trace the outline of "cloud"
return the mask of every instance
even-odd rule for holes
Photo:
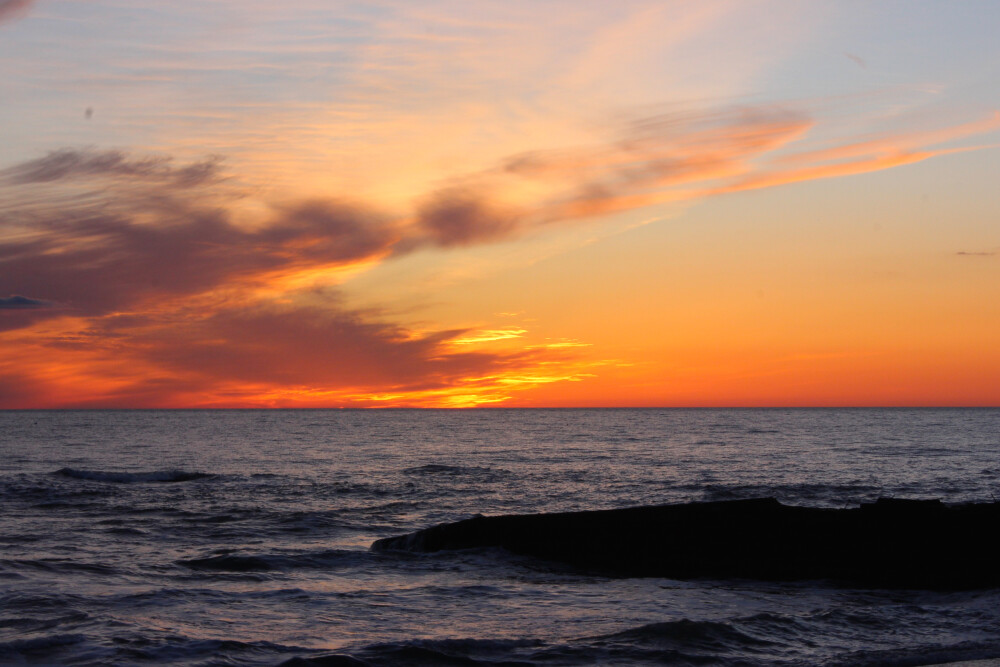
[[[864,173],[909,164],[959,149],[934,146],[1000,128],[1000,116],[924,132],[885,133],[859,141],[850,137],[825,148],[796,149],[816,123],[805,112],[776,105],[697,112],[670,112],[635,118],[608,142],[582,147],[534,151],[508,157],[482,172],[462,176],[416,199],[412,215],[390,214],[370,205],[323,198],[271,207],[265,219],[248,223],[240,214],[245,193],[228,180],[217,157],[181,166],[164,157],[135,157],[119,151],[63,150],[0,171],[0,230],[20,228],[20,235],[0,236],[0,267],[13,279],[6,289],[49,299],[94,314],[129,306],[143,299],[202,293],[228,284],[261,285],[295,274],[307,274],[408,253],[427,246],[456,248],[508,240],[554,224],[567,224],[655,205],[805,181]]]
[[[895,132],[829,141],[817,149],[805,140],[816,122],[805,112],[770,106],[644,116],[625,124],[614,138],[590,145],[509,155],[481,172],[461,175],[414,200],[412,211],[390,212],[371,204],[328,197],[278,203],[260,201],[214,158],[186,164],[116,151],[63,149],[0,171],[0,274],[6,295],[0,302],[0,345],[10,353],[0,360],[0,377],[30,377],[31,397],[15,400],[18,406],[309,405],[469,405],[504,400],[520,389],[584,376],[571,352],[586,343],[537,345],[526,335],[519,352],[480,352],[487,341],[522,337],[519,328],[420,332],[375,310],[348,308],[337,296],[338,276],[429,247],[451,249],[500,242],[556,225],[577,224],[598,216],[660,204],[888,168],[957,150],[940,144],[998,129],[1000,116],[926,132]]]
[[[34,295],[3,297],[0,306],[9,312],[0,322],[0,346],[17,352],[0,361],[0,375],[34,377],[29,394],[3,405],[81,407],[191,405],[375,405],[389,395],[394,403],[433,404],[506,400],[512,388],[498,379],[507,374],[528,375],[543,358],[551,364],[556,357],[535,351],[486,353],[452,344],[466,333],[462,329],[416,333],[376,311],[347,308],[330,285],[331,273],[385,257],[406,237],[400,220],[366,206],[333,199],[316,199],[266,206],[254,201],[250,211],[266,211],[246,217],[244,195],[213,162],[210,177],[180,178],[207,163],[181,165],[114,152],[66,150],[5,170],[0,177],[0,198],[9,203],[0,208],[0,273],[13,293]]]
[[[17,295],[13,295],[8,297],[0,297],[0,310],[11,309],[28,309],[49,308],[54,305],[47,301]]]
[[[95,316],[179,297],[203,295],[217,288],[262,286],[280,276],[361,262],[386,251],[396,239],[386,218],[360,207],[334,201],[310,201],[273,209],[263,222],[253,226],[238,221],[239,193],[227,195],[214,161],[176,167],[161,159],[131,159],[121,154],[61,151],[42,159],[8,169],[6,186],[0,181],[0,192],[16,204],[0,209],[0,265],[10,290],[59,302],[79,314]],[[75,192],[74,197],[60,196],[66,191]]]
[[[845,52],[843,55],[848,58],[859,66],[863,68],[867,69],[868,65],[865,59],[853,53]]]
[[[204,312],[147,313],[72,320],[6,334],[5,347],[19,350],[18,358],[0,358],[0,377],[19,375],[34,378],[31,391],[15,398],[18,406],[58,405],[62,407],[246,406],[361,406],[382,404],[389,396],[395,405],[463,405],[506,400],[517,389],[576,376],[564,362],[568,358],[542,349],[489,354],[452,345],[465,332],[459,329],[417,334],[400,325],[383,319],[378,313],[346,308],[335,299],[308,304],[258,301]]]
[[[970,251],[960,251],[955,254],[961,256],[979,256],[977,257],[993,256],[997,255],[997,251],[980,251],[976,252]]]
[[[974,121],[920,131],[888,131],[869,135],[860,141],[854,137],[827,139],[825,148],[813,148],[807,137],[818,123],[802,110],[775,106],[741,107],[701,112],[669,112],[637,118],[625,124],[617,137],[600,145],[533,151],[507,157],[481,174],[465,175],[426,198],[417,211],[415,233],[425,242],[447,247],[497,241],[514,237],[553,223],[567,223],[664,204],[814,180],[855,175],[916,163],[936,156],[990,147],[986,145],[947,147],[947,143],[1000,130],[1000,112]],[[535,194],[528,201],[517,201],[517,192],[527,189]]]
[[[34,4],[34,0],[0,0],[0,24],[9,21],[16,20],[26,15],[30,8]]]
[[[521,223],[523,215],[491,201],[487,193],[474,188],[457,186],[436,191],[420,205],[417,212],[417,224],[429,242],[444,247],[470,245],[503,239],[514,235]]]
[[[805,114],[776,107],[735,109],[702,113],[666,113],[634,119],[613,140],[595,146],[535,151],[509,156],[481,174],[465,175],[425,197],[418,206],[408,248],[426,243],[448,248],[504,240],[553,223],[575,221],[703,195],[708,185],[755,170],[752,162],[801,136],[814,124]],[[536,195],[527,201],[517,201],[516,193],[527,183]]]
[[[370,209],[333,200],[310,200],[279,209],[277,214],[266,227],[255,233],[252,245],[256,253],[263,253],[268,248],[279,248],[289,260],[323,265],[331,263],[346,264],[381,253],[395,243],[397,237],[387,217]]]
[[[14,372],[5,368],[5,373],[0,373],[0,405],[5,409],[20,409],[34,407],[31,400],[44,394],[44,386],[35,381],[30,375]]]
[[[56,304],[45,300],[27,297],[20,295],[12,295],[8,297],[0,297],[0,333],[7,330],[18,329],[29,326],[35,322],[49,318],[58,311]]]
[[[505,327],[507,328],[485,330],[473,332],[451,341],[453,343],[459,345],[466,345],[518,338],[527,333],[527,330],[520,327]]]
[[[69,178],[92,177],[108,177],[152,181],[184,187],[193,187],[218,180],[220,160],[217,156],[178,168],[173,166],[170,158],[156,157],[130,158],[122,151],[106,150],[102,151],[92,150],[62,149],[50,153],[44,157],[17,165],[0,173],[15,185],[38,183],[48,183]]]
[[[458,380],[496,370],[517,360],[517,356],[449,351],[444,345],[462,331],[443,331],[417,336],[398,324],[382,321],[371,312],[351,310],[330,302],[322,307],[260,303],[245,307],[221,310],[179,329],[172,326],[155,326],[149,331],[136,330],[128,336],[142,348],[142,355],[175,371],[191,374],[213,381],[320,388],[414,392],[445,387]]]

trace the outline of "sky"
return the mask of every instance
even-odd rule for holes
[[[255,0],[0,0],[0,408],[502,407],[729,406],[996,406],[1000,404],[1000,7],[994,0],[411,1]]]

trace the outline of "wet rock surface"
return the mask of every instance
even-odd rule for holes
[[[993,548],[1000,523],[1000,503],[945,504],[938,500],[907,500],[883,498],[856,508],[834,509],[783,505],[774,498],[637,507],[621,509],[524,515],[480,516],[374,542],[372,549],[426,552],[493,547],[615,576],[647,577],[748,579],[774,581],[819,580],[881,588],[970,589],[1000,586],[1000,572]]]

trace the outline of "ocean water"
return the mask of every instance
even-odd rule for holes
[[[0,664],[133,665],[648,665],[919,665],[950,660],[1000,657],[1000,590],[941,592],[856,589],[821,582],[787,583],[606,578],[494,550],[428,554],[371,552],[373,540],[473,515],[555,511],[768,496],[793,504],[846,508],[882,496],[988,502],[1000,496],[1000,409],[725,410],[488,410],[463,411],[0,411]]]

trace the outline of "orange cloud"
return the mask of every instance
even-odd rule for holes
[[[538,365],[566,358],[540,350],[485,352],[466,349],[476,335],[457,329],[418,334],[374,311],[346,308],[332,288],[307,283],[384,257],[401,239],[398,221],[364,207],[330,200],[314,200],[271,207],[269,216],[250,224],[239,219],[240,196],[215,167],[174,166],[168,160],[137,158],[111,152],[61,151],[0,173],[0,185],[9,203],[0,219],[0,266],[18,295],[0,299],[0,343],[8,353],[0,364],[0,399],[5,407],[106,407],[302,405],[372,405],[388,399],[394,404],[463,405],[503,401],[532,382],[505,382],[506,376],[524,378],[537,371]],[[538,374],[534,383],[554,381]],[[493,337],[516,335],[506,330]]]
[[[444,246],[464,245],[502,240],[554,222],[580,220],[700,196],[704,192],[698,186],[752,171],[752,160],[777,149],[803,135],[814,123],[800,114],[776,107],[704,113],[664,114],[631,122],[621,137],[607,144],[584,148],[532,152],[506,158],[493,169],[478,175],[464,177],[430,195],[419,209],[409,232],[415,243],[428,242]],[[517,190],[526,180],[541,185],[541,194],[515,204]]]
[[[982,149],[984,145],[956,148],[934,146],[1000,129],[1000,112],[982,120],[920,132],[885,133],[860,142],[848,137],[839,146],[791,152],[817,124],[802,113],[779,107],[762,107],[703,113],[667,113],[630,122],[618,139],[607,144],[585,148],[530,152],[503,159],[496,167],[478,175],[466,176],[433,194],[415,218],[415,227],[408,232],[412,237],[445,246],[490,242],[516,236],[555,222],[569,222],[669,203],[812,180],[860,174],[906,165],[953,152]],[[513,203],[525,182],[535,186],[526,200]]]
[[[978,121],[920,133],[905,133],[885,136],[862,142],[853,142],[827,149],[802,152],[776,160],[779,165],[795,165],[790,168],[765,169],[760,172],[732,182],[721,188],[714,190],[713,194],[776,186],[804,181],[860,174],[914,163],[945,154],[981,149],[988,146],[978,146],[958,148],[928,148],[935,145],[1000,129],[1000,111]]]
[[[539,384],[571,379],[576,375],[572,358],[539,349],[500,353],[457,350],[453,345],[462,331],[440,331],[418,336],[398,325],[380,320],[372,313],[348,310],[334,302],[325,307],[255,303],[198,315],[179,313],[112,315],[95,318],[64,317],[0,335],[5,350],[17,351],[0,361],[0,399],[5,407],[183,407],[322,406],[361,407],[374,405],[461,406],[509,400],[513,394]]]
[[[528,331],[519,327],[507,327],[507,328],[487,330],[472,332],[459,338],[454,339],[451,343],[459,345],[465,345],[503,340],[516,339],[521,337]]]
[[[857,160],[832,164],[802,167],[795,169],[765,172],[741,179],[711,191],[711,194],[719,194],[784,185],[798,182],[860,174],[915,163],[943,153],[944,151],[901,151],[885,155],[872,156]]]
[[[941,144],[998,129],[1000,116],[930,132],[890,134],[790,153],[816,124],[802,113],[770,107],[695,114],[664,114],[632,122],[617,139],[599,146],[527,153],[502,160],[493,169],[461,178],[415,200],[413,213],[393,214],[369,205],[326,198],[275,204],[251,202],[246,189],[224,172],[217,158],[180,166],[167,159],[134,157],[120,152],[64,150],[0,171],[0,269],[7,281],[0,302],[0,342],[7,353],[1,363],[0,404],[6,407],[80,406],[421,405],[462,406],[502,402],[530,388],[585,379],[594,371],[573,354],[583,343],[565,340],[541,344],[526,338],[517,350],[508,347],[526,332],[518,327],[431,331],[421,334],[378,311],[345,307],[333,284],[338,277],[431,246],[448,249],[500,241],[547,227],[668,202],[886,169],[958,150]],[[508,340],[504,351],[485,351],[474,344]]]
[[[778,160],[778,162],[805,164],[815,164],[860,158],[868,156],[890,154],[913,149],[921,146],[926,147],[990,132],[1000,128],[1000,111],[979,120],[948,127],[922,132],[911,132],[873,138],[859,142],[855,141],[825,149],[800,152]]]

